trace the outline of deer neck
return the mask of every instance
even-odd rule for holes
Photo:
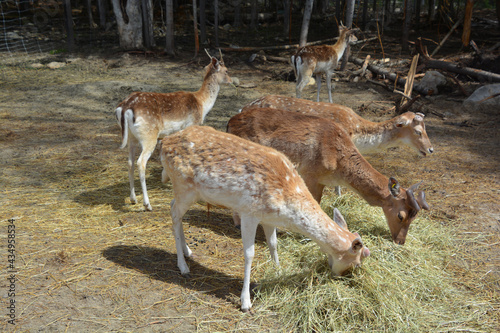
[[[352,155],[340,168],[341,175],[343,182],[355,191],[367,201],[370,205],[375,206],[382,207],[388,195],[390,195],[388,187],[388,178],[383,175],[374,168],[363,158],[361,154],[357,153]]]
[[[294,222],[286,226],[288,230],[300,233],[316,242],[325,253],[330,253],[332,248],[337,252],[341,252],[350,246],[349,240],[345,230],[341,228],[324,212],[316,201],[311,196],[310,200],[296,201],[300,204],[295,207],[290,207],[287,219]]]
[[[343,56],[343,55],[347,46],[347,40],[346,35],[347,31],[343,31],[339,37],[339,39],[335,45],[333,47],[335,50],[337,54],[337,61],[338,63]]]
[[[352,139],[361,154],[371,153],[399,145],[396,139],[397,133],[397,129],[395,125],[395,120],[393,119],[382,122],[373,122],[363,119],[363,121],[354,126]]]
[[[202,123],[205,117],[212,108],[217,98],[220,88],[220,86],[217,81],[215,75],[208,75],[205,79],[200,90],[194,93],[196,98],[201,106],[202,114]]]

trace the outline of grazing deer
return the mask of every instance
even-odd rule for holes
[[[137,162],[143,195],[143,203],[147,211],[152,210],[147,193],[145,175],[146,165],[156,146],[158,138],[162,138],[192,125],[199,125],[203,123],[205,117],[214,105],[222,83],[231,83],[232,81],[224,64],[221,53],[221,58],[219,62],[215,57],[211,57],[211,63],[205,67],[204,79],[200,89],[195,92],[187,92],[183,91],[168,93],[134,92],[118,105],[115,113],[122,132],[122,149],[128,144],[129,150],[128,163],[130,187],[130,199],[133,204],[137,203],[134,186],[134,165],[135,151],[138,144],[143,148]]]
[[[267,95],[251,102],[244,106],[241,112],[255,107],[280,109],[308,115],[313,115],[331,119],[342,127],[349,135],[361,154],[373,153],[387,148],[405,144],[418,151],[421,155],[425,156],[434,152],[433,147],[427,135],[424,122],[424,114],[420,113],[407,112],[403,114],[386,121],[380,122],[372,122],[361,117],[350,108],[342,105],[332,103],[314,102],[308,100],[276,95]]]
[[[241,231],[245,261],[243,290],[241,294],[242,310],[247,311],[251,309],[250,290],[250,277],[256,231],[259,223],[263,227],[272,259],[279,266],[276,231],[277,227],[300,233],[314,240],[327,255],[329,264],[334,274],[342,275],[352,268],[361,265],[361,261],[371,253],[363,244],[358,234],[349,232],[345,223],[339,212],[335,211],[335,222],[324,212],[308,191],[306,186],[288,159],[282,154],[275,150],[205,126],[193,126],[163,139],[160,155],[163,168],[162,181],[172,180],[174,199],[171,203],[171,213],[173,224],[173,232],[176,240],[177,262],[182,275],[188,276],[190,271],[184,257],[190,257],[192,253],[186,243],[182,225],[182,218],[192,204],[200,199],[217,205],[221,205],[231,209],[241,217]]]
[[[321,74],[325,72],[329,99],[329,102],[332,103],[331,87],[331,81],[333,73],[336,69],[341,59],[348,44],[354,43],[358,40],[354,34],[355,30],[352,30],[340,24],[339,29],[339,40],[333,45],[327,45],[305,46],[299,49],[291,58],[291,60],[297,82],[296,87],[296,97],[300,99],[302,90],[309,82],[314,73],[316,77],[317,89],[317,101],[319,102],[320,98],[321,78]]]
[[[299,114],[277,109],[265,108],[250,108],[243,112],[238,114],[231,118],[228,124],[227,131],[248,140],[274,148],[284,153],[296,167],[314,198],[320,202],[324,186],[346,185],[350,187],[364,198],[370,205],[382,207],[394,242],[404,245],[409,226],[421,208],[429,209],[424,192],[415,195],[420,183],[416,184],[405,190],[399,184],[393,177],[389,179],[373,168],[364,158],[352,142],[347,133],[341,127],[331,120],[319,117]]]

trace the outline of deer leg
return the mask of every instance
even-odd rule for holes
[[[301,175],[308,189],[312,195],[315,200],[319,203],[320,203],[324,187],[326,187],[324,185],[317,182],[317,181],[318,180],[313,177],[309,176],[309,177]]]
[[[279,266],[279,262],[277,250],[277,241],[276,228],[272,226],[266,225],[262,225],[265,234],[271,257],[276,264],[278,266]]]
[[[337,196],[341,196],[341,187],[339,186],[335,186],[335,192]]]
[[[317,102],[321,101],[320,100],[320,90],[322,82],[321,81],[321,74],[319,73],[314,77],[316,77],[317,89]]]
[[[299,70],[298,72],[296,88],[296,96],[297,98],[301,98],[301,92],[305,85],[303,83],[303,78]]]
[[[298,74],[298,76],[296,88],[296,96],[297,98],[301,98],[301,93],[305,86],[309,83],[310,79],[313,75],[312,70],[310,70],[298,68],[297,70]]]
[[[150,204],[149,199],[147,192],[146,181],[146,164],[154,150],[156,146],[156,140],[149,142],[144,140],[143,144],[142,151],[137,161],[139,174],[143,195],[143,204],[146,210],[151,211],[153,210]]]
[[[136,194],[135,196],[134,177],[134,163],[136,146],[134,141],[133,140],[129,138],[128,143],[129,152],[128,163],[128,170],[130,189],[130,199],[132,204],[136,204],[137,203]]]
[[[175,239],[176,248],[177,254],[177,264],[183,276],[188,276],[190,271],[184,258],[192,256],[192,252],[186,244],[182,223],[182,218],[196,198],[193,192],[182,191],[182,197],[178,197],[171,202],[171,214],[173,223],[172,228]]]
[[[246,214],[241,216],[241,230],[245,262],[244,275],[244,279],[242,291],[241,296],[241,301],[242,305],[241,308],[243,312],[249,311],[252,305],[250,297],[250,281],[251,267],[255,252],[254,248],[255,238],[257,226],[259,222],[255,217]]]
[[[332,77],[332,73],[327,73],[326,76],[327,87],[328,91],[329,101],[331,103],[333,103],[332,98],[332,88],[331,90],[332,81],[331,83]]]

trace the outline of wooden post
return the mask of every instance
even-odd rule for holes
[[[462,37],[462,43],[464,47],[468,46],[470,41],[471,27],[472,14],[473,10],[474,0],[467,0],[465,11],[464,21],[464,25]]]

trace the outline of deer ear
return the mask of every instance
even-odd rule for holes
[[[214,68],[218,71],[220,70],[219,61],[214,57],[212,57],[211,60],[211,62]]]
[[[336,207],[334,210],[333,219],[342,229],[347,230],[347,225],[344,218],[340,212]]]
[[[390,177],[389,180],[388,186],[391,194],[392,194],[392,196],[396,197],[399,195],[400,191],[400,187],[399,183],[394,177]]]
[[[411,121],[406,118],[407,117],[401,116],[400,117],[395,124],[396,127],[404,127],[409,125]]]

